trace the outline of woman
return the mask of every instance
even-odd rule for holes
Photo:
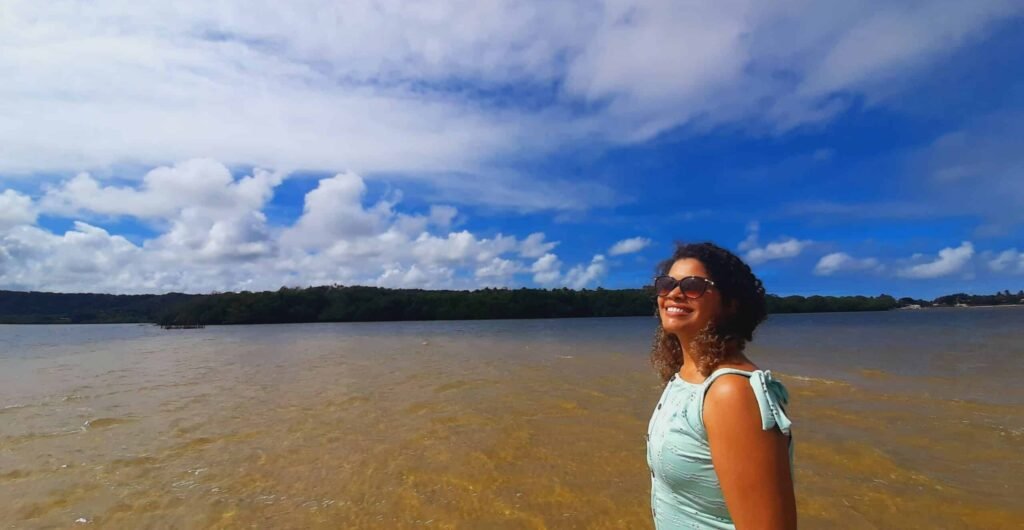
[[[785,412],[787,393],[784,387],[745,356],[744,347],[767,314],[763,284],[740,259],[728,251],[710,243],[679,245],[672,257],[659,266],[655,284],[659,322],[651,359],[666,386],[650,421],[647,439],[647,457],[652,476],[652,511],[657,529],[789,529],[797,527],[791,467],[790,421]]]

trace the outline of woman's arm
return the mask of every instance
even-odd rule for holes
[[[755,395],[746,377],[726,374],[712,384],[705,398],[703,415],[714,467],[721,486],[726,504],[737,530],[767,529],[774,530],[796,529],[796,509],[789,457],[789,438],[776,428],[766,431],[762,429],[761,415]]]

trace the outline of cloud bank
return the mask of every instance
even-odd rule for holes
[[[421,288],[468,288],[522,284],[531,274],[539,285],[584,287],[598,285],[608,269],[601,255],[562,274],[560,260],[552,251],[557,244],[538,231],[521,238],[500,234],[487,238],[451,226],[459,211],[450,205],[437,204],[420,213],[399,211],[399,199],[389,197],[367,205],[365,180],[351,171],[320,180],[316,188],[306,193],[302,215],[285,227],[271,224],[263,212],[284,175],[257,169],[237,180],[223,164],[210,159],[195,159],[151,170],[134,185],[106,186],[85,172],[48,189],[38,201],[8,189],[0,197],[0,288],[74,292],[86,291],[120,293],[275,289],[283,285],[355,284]],[[144,224],[157,234],[137,244],[98,225],[124,219]],[[37,224],[40,214],[75,218],[71,228],[58,234]]]

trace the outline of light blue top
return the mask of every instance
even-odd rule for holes
[[[735,527],[727,509],[712,461],[703,419],[704,398],[712,382],[722,375],[735,374],[747,377],[759,405],[763,430],[777,429],[789,436],[791,423],[783,408],[788,400],[788,392],[782,384],[774,379],[769,371],[746,371],[728,368],[715,370],[702,384],[688,383],[675,374],[668,383],[650,420],[647,438],[647,460],[652,476],[652,511],[656,530],[693,529],[713,529],[734,530]],[[790,443],[790,460],[792,464],[792,443]]]

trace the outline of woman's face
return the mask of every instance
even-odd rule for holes
[[[691,299],[684,296],[677,287],[665,296],[658,296],[658,307],[663,329],[669,333],[686,337],[694,336],[710,322],[716,320],[722,312],[722,303],[720,294],[714,286],[708,285],[704,294],[696,299]],[[677,280],[689,276],[695,276],[711,279],[702,263],[696,259],[685,258],[676,261],[669,270],[667,274]]]

